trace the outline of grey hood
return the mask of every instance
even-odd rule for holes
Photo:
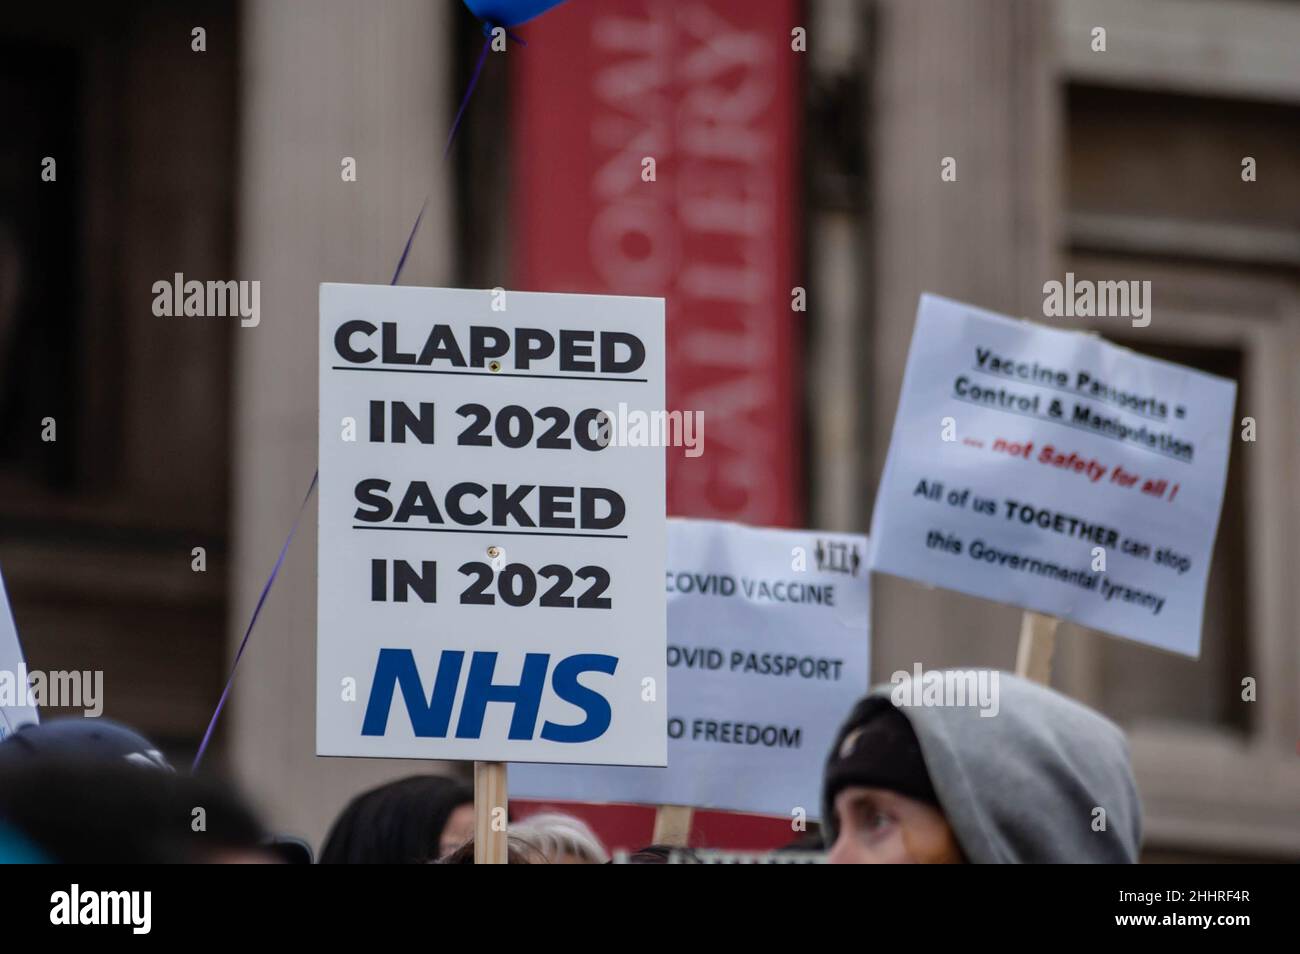
[[[975,863],[1135,863],[1141,840],[1141,808],[1124,734],[1113,722],[1056,691],[1005,672],[987,673],[998,678],[996,715],[982,715],[978,706],[897,705],[917,736],[925,766],[943,812],[968,861]],[[831,753],[838,752],[848,730],[865,722],[874,710],[913,698],[907,690],[919,688],[912,676],[874,688],[857,706],[837,734]],[[824,794],[823,819],[828,847],[836,837],[833,807]],[[1105,831],[1093,830],[1101,824],[1096,808],[1104,809]]]

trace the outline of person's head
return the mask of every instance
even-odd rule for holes
[[[650,844],[630,853],[619,851],[609,863],[618,864],[697,864],[701,863],[697,853],[689,847],[661,844]]]
[[[520,835],[536,846],[551,864],[605,864],[610,858],[596,834],[581,820],[564,814],[547,812],[532,815],[520,822],[510,826],[511,833]]]
[[[833,863],[947,863],[963,861],[957,841],[941,810],[916,737],[906,717],[889,704],[872,709],[841,738],[828,763],[826,786],[837,834],[828,859]]]
[[[25,761],[29,759],[49,757],[83,761],[91,760],[128,763],[140,767],[171,771],[171,767],[156,745],[132,728],[109,719],[69,717],[38,723],[25,724],[0,742],[0,764]]]
[[[421,775],[394,781],[370,790],[352,799],[332,825],[321,853],[320,862],[348,864],[383,863],[415,864],[434,860],[456,849],[473,836],[473,789],[465,783],[441,776]]]
[[[475,813],[472,787],[467,785],[458,789],[452,796],[456,803],[450,812],[440,834],[437,851],[433,858],[441,857],[472,841],[475,833]]]
[[[831,863],[910,862],[1135,862],[1140,840],[1140,806],[1123,733],[1104,717],[1050,689],[1006,673],[985,673],[999,695],[997,707],[922,704],[931,697],[919,691],[900,694],[897,683],[879,687],[857,705],[837,735],[826,765],[823,793],[823,825]],[[954,681],[976,676],[975,672],[930,672],[926,679]],[[895,705],[899,697],[913,704]]]
[[[253,813],[230,787],[211,777],[194,777],[143,767],[129,760],[40,756],[0,761],[0,823],[22,836],[35,851],[54,862],[89,864],[271,862],[278,860],[263,847],[264,831]]]
[[[510,831],[507,835],[507,864],[547,864],[551,863],[538,846],[526,836]],[[433,863],[444,865],[475,865],[475,846],[472,840],[461,845]]]

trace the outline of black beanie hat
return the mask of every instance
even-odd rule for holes
[[[853,785],[886,789],[939,807],[939,802],[928,773],[917,737],[908,720],[889,700],[876,697],[862,700],[840,731],[827,762],[824,780],[824,809],[823,826],[832,836],[837,828],[834,812],[834,801],[840,790]]]

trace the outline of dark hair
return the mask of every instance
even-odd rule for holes
[[[829,848],[824,842],[821,827],[818,822],[809,822],[807,830],[790,842],[773,850],[774,853],[799,852],[812,852],[825,851]]]
[[[693,850],[687,847],[662,844],[652,844],[641,848],[621,859],[622,863],[629,864],[666,864],[674,862],[690,864],[699,863],[699,858]]]
[[[178,863],[217,860],[223,851],[260,852],[264,831],[253,813],[231,787],[209,776],[194,777],[143,768],[133,763],[40,756],[0,767],[0,820],[18,832],[50,860],[65,863],[93,864]]]
[[[437,858],[442,833],[452,813],[458,806],[473,802],[473,790],[469,785],[443,776],[419,775],[391,782],[358,795],[347,805],[331,827],[320,856],[321,864],[355,864],[378,863],[401,864],[423,863]]]
[[[550,863],[536,846],[532,842],[521,836],[509,834],[507,840],[507,864],[546,864]],[[474,842],[471,840],[434,863],[445,865],[472,865],[476,863]]]

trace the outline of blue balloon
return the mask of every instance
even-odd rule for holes
[[[464,0],[466,5],[476,18],[491,26],[512,27],[527,22],[563,2],[565,0]]]

